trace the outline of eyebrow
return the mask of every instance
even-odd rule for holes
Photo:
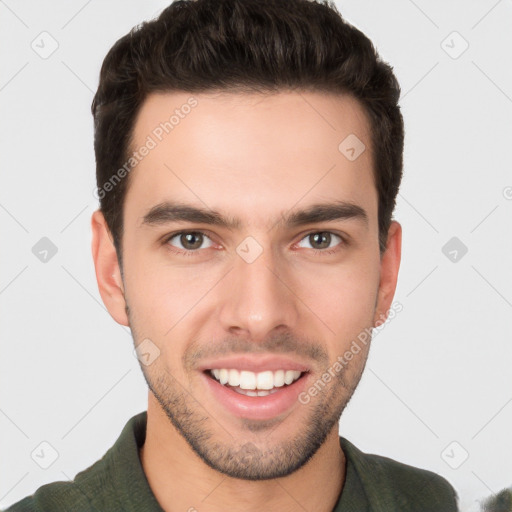
[[[242,222],[239,218],[224,216],[219,212],[207,208],[197,207],[178,202],[165,201],[152,207],[144,216],[141,225],[156,226],[174,222],[183,222],[207,224],[222,227],[231,231],[240,229]],[[361,206],[347,201],[338,201],[334,202],[313,204],[304,209],[290,212],[283,212],[279,217],[268,224],[273,228],[277,226],[291,228],[314,223],[353,219],[368,225],[368,214]]]

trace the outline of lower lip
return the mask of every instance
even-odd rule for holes
[[[305,387],[307,378],[307,374],[303,374],[301,378],[291,384],[278,388],[278,391],[266,396],[258,396],[254,397],[241,394],[221,384],[216,380],[203,373],[202,376],[214,397],[219,402],[231,413],[236,416],[249,419],[260,420],[267,420],[272,419],[288,411],[294,404],[298,403],[298,397]]]

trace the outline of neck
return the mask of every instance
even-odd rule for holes
[[[147,418],[146,440],[140,451],[140,456],[143,469],[151,489],[160,505],[166,512],[185,511],[194,511],[223,512],[227,510],[243,510],[249,512],[265,510],[279,510],[283,512],[302,510],[314,510],[320,512],[332,512],[339,498],[345,478],[345,458],[339,442],[337,423],[314,456],[301,468],[288,476],[271,480],[251,481],[232,478],[212,469],[202,461],[173,426],[150,392],[149,394]]]

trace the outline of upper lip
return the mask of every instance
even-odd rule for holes
[[[217,359],[207,360],[200,365],[199,370],[204,371],[214,369],[233,369],[251,371],[256,373],[264,371],[291,370],[304,372],[309,371],[309,367],[304,363],[288,358],[281,356],[268,355],[264,356],[242,355],[234,357],[226,357]]]

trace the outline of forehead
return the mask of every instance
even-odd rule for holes
[[[371,216],[377,212],[377,193],[374,185],[370,128],[365,112],[354,97],[314,92],[282,92],[270,94],[214,93],[193,94],[181,91],[169,93],[153,93],[146,99],[135,122],[131,151],[139,151],[145,146],[150,148],[130,172],[130,182],[124,208],[134,209],[139,217],[156,204],[170,200],[212,208],[244,219],[250,224],[273,217],[298,205],[303,206],[321,201],[343,200],[362,205]]]

